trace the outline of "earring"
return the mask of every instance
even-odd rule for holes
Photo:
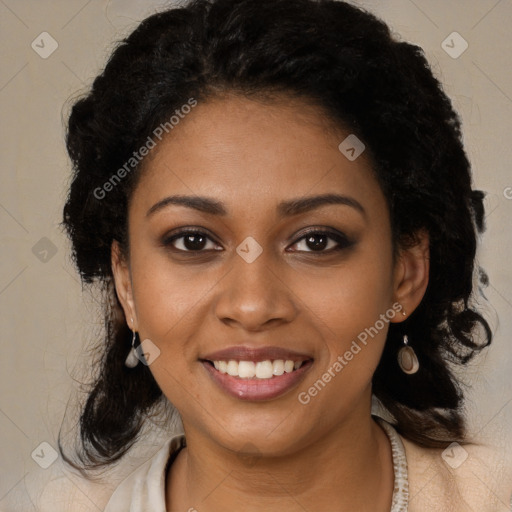
[[[130,367],[128,368],[133,368],[137,366],[139,362],[136,351],[135,346],[136,333],[134,330],[132,339],[131,348],[129,353],[125,361],[125,366]]]
[[[408,345],[408,338],[406,334],[403,337],[404,346],[399,350],[397,360],[398,358],[398,363],[402,371],[407,374],[413,374],[417,372],[419,368],[419,362],[417,357],[413,348]]]

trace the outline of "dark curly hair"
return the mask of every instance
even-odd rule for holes
[[[62,221],[72,242],[74,259],[84,283],[104,286],[106,338],[102,345],[101,367],[80,415],[81,463],[89,469],[104,466],[120,459],[138,438],[146,416],[166,401],[146,364],[128,369],[124,364],[132,339],[112,284],[111,243],[116,240],[127,249],[127,207],[142,164],[137,165],[105,194],[97,193],[157,128],[192,97],[199,102],[227,93],[267,99],[278,95],[303,99],[318,106],[320,114],[357,135],[367,147],[375,173],[389,205],[394,249],[414,244],[420,231],[427,230],[430,240],[430,280],[424,297],[418,308],[402,323],[390,325],[383,355],[373,378],[373,392],[395,419],[396,429],[405,437],[425,447],[443,447],[451,441],[466,442],[461,385],[454,376],[450,364],[465,364],[492,340],[491,328],[473,304],[474,267],[478,233],[484,230],[483,192],[472,190],[470,168],[463,146],[459,118],[419,47],[396,39],[385,23],[364,10],[339,0],[194,0],[181,7],[172,8],[148,17],[115,49],[102,73],[94,81],[90,92],[74,104],[68,121],[67,148],[75,169]],[[405,375],[397,365],[396,354],[405,331],[412,341],[422,366],[415,375]]]

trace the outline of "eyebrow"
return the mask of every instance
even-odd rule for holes
[[[363,206],[355,199],[351,197],[337,194],[330,193],[320,195],[297,198],[281,202],[277,207],[277,212],[279,217],[286,217],[301,214],[326,205],[342,205],[352,207],[366,217],[366,212]],[[174,195],[165,198],[157,202],[147,211],[146,216],[148,217],[161,210],[171,205],[176,205],[194,209],[207,214],[221,216],[226,216],[228,213],[223,203],[205,196],[196,196]]]

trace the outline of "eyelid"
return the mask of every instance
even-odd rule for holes
[[[343,233],[332,228],[316,226],[308,229],[300,234],[291,245],[295,245],[305,239],[309,235],[324,235],[337,243],[337,246],[328,250],[316,251],[311,250],[309,251],[296,251],[302,253],[316,254],[320,255],[325,254],[331,254],[349,247],[356,242]]]
[[[343,233],[332,228],[318,226],[309,228],[298,235],[295,236],[291,246],[293,246],[301,242],[309,235],[315,234],[318,235],[324,235],[328,238],[335,241],[337,246],[328,250],[314,251],[315,250],[303,251],[293,251],[291,252],[318,254],[318,255],[329,254],[348,248],[356,242]],[[169,235],[165,235],[162,240],[162,245],[167,246],[172,246],[173,242],[182,238],[190,234],[196,234],[201,235],[218,245],[220,245],[206,228],[187,227],[178,230]],[[174,250],[180,253],[197,254],[197,255],[211,251],[202,249],[197,251],[189,250],[177,249],[173,247]]]
[[[172,243],[179,239],[183,238],[187,235],[192,234],[202,235],[209,240],[213,242],[218,245],[221,245],[215,239],[209,232],[206,228],[185,227],[187,228],[181,228],[171,234],[167,234],[162,237],[162,245],[167,246],[172,245]],[[183,253],[198,253],[208,252],[203,250],[199,251],[193,251],[189,250],[187,251],[179,249],[174,249],[177,251]]]

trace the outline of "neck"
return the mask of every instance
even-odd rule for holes
[[[394,483],[391,448],[386,434],[366,410],[364,414],[355,414],[332,430],[316,438],[310,435],[303,439],[300,449],[285,457],[241,456],[225,449],[198,431],[186,428],[187,446],[178,455],[167,477],[167,510],[199,510],[203,512],[217,512],[229,510],[239,510],[242,503],[244,512],[254,512],[264,510],[269,512],[286,510],[290,512],[309,510],[320,510],[389,512],[390,508]]]

